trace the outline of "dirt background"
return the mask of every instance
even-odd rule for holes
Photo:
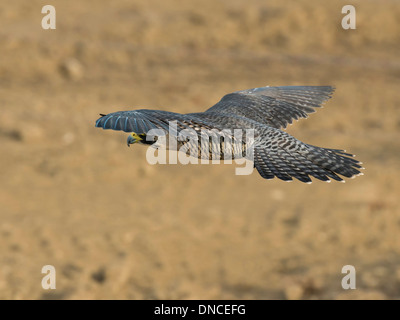
[[[202,0],[94,1],[51,1],[57,12],[57,30],[42,30],[41,25],[43,1],[2,1],[0,8],[0,299],[400,299],[400,213],[399,206],[400,132],[400,4],[396,1],[353,1],[357,11],[357,30],[341,29],[342,7],[349,1],[314,1]],[[142,146],[126,147],[126,133],[107,131],[93,127],[98,114],[145,107],[185,113],[206,110],[228,92],[267,85],[335,85],[336,93],[322,110],[288,128],[288,132],[308,143],[326,147],[341,148],[356,154],[366,167],[365,175],[343,184],[315,182],[310,185],[263,180],[257,173],[247,176],[235,176],[233,165],[148,165],[145,158],[146,148]],[[357,289],[346,291],[341,286],[343,265],[354,265],[357,272]],[[57,290],[42,290],[43,265],[54,265],[57,273]]]

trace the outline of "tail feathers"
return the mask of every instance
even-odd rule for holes
[[[343,150],[339,150],[322,148],[312,146],[308,146],[310,151],[308,157],[312,162],[326,170],[336,173],[348,178],[351,178],[361,174],[359,169],[363,169],[360,162],[354,159],[352,154],[345,153]]]
[[[312,182],[310,176],[323,181],[330,182],[332,179],[337,181],[344,182],[342,176],[348,178],[353,178],[358,175],[362,175],[359,169],[363,169],[360,162],[354,159],[352,154],[347,153],[343,150],[322,148],[309,145],[302,145],[305,147],[296,150],[260,148],[260,147],[255,148],[254,157],[255,166],[260,175],[266,179],[271,179],[275,177],[285,181],[290,181],[294,178],[302,182],[308,183]]]

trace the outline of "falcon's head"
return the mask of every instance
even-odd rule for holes
[[[146,138],[146,134],[143,133],[139,134],[133,132],[128,136],[127,140],[127,144],[129,148],[130,146],[130,145],[144,140],[145,142]]]

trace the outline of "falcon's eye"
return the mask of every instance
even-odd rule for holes
[[[102,114],[95,124],[96,127],[122,131],[128,134],[127,141],[128,146],[137,143],[144,145],[152,145],[158,149],[173,149],[192,155],[194,150],[200,160],[223,160],[244,159],[253,162],[250,167],[255,168],[264,179],[271,179],[275,177],[285,181],[290,181],[294,178],[305,183],[312,183],[311,177],[328,182],[332,180],[344,182],[343,177],[352,178],[358,175],[362,175],[360,162],[354,159],[353,155],[339,149],[322,148],[304,143],[283,131],[294,120],[307,117],[332,96],[334,88],[330,86],[283,86],[279,87],[264,87],[238,91],[225,95],[215,105],[203,112],[181,114],[162,110],[152,110],[146,109],[114,112],[109,114]],[[246,160],[245,172],[236,174],[250,174]],[[177,144],[172,145],[169,138],[173,138]],[[239,129],[240,135],[236,136],[235,129]],[[185,144],[185,149],[179,146]],[[152,129],[159,129],[153,133]]]

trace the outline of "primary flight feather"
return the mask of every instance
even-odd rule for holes
[[[204,112],[183,114],[164,111],[143,109],[131,111],[123,111],[102,115],[96,122],[95,126],[105,129],[120,130],[131,133],[128,137],[128,145],[138,142],[146,144],[155,143],[146,139],[148,132],[152,129],[160,129],[166,132],[170,132],[170,122],[175,121],[177,134],[186,129],[194,130],[200,138],[201,131],[219,135],[220,143],[213,149],[199,145],[198,157],[210,159],[212,152],[218,152],[223,160],[223,147],[227,147],[229,139],[230,152],[235,156],[245,156],[246,148],[250,148],[249,142],[245,139],[238,141],[233,135],[228,138],[226,132],[237,129],[254,130],[254,140],[251,144],[254,166],[262,177],[266,179],[278,178],[289,182],[294,178],[307,183],[311,182],[310,176],[328,182],[332,180],[344,182],[343,177],[352,178],[361,174],[361,162],[355,160],[352,154],[347,153],[343,150],[317,147],[302,142],[282,130],[295,119],[306,118],[326,101],[330,98],[334,90],[332,86],[284,86],[280,87],[263,87],[234,92],[226,95],[216,104]],[[180,146],[187,146],[186,150],[193,146],[191,139],[178,142]]]

